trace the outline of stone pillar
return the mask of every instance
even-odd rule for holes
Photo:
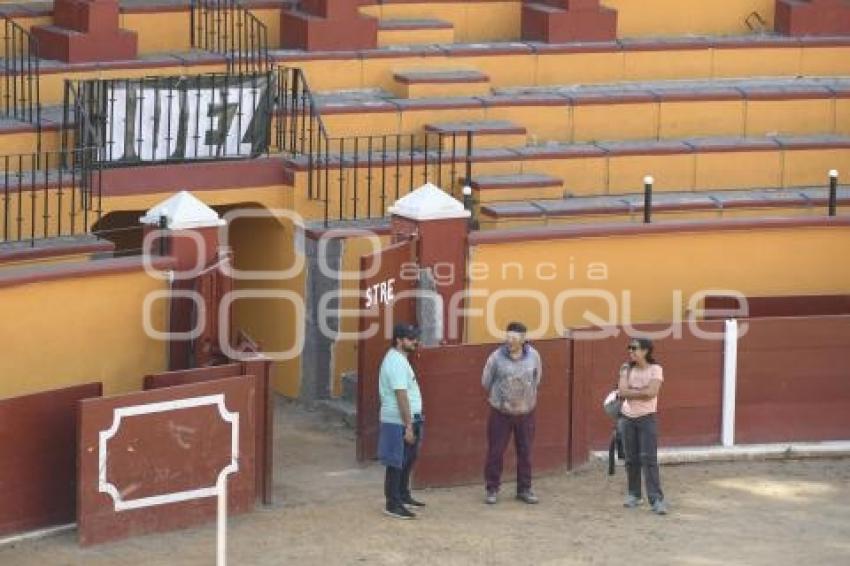
[[[177,277],[171,283],[171,291],[191,291],[196,289],[200,276],[190,272],[203,270],[220,257],[218,230],[224,223],[216,212],[188,192],[182,191],[150,209],[139,221],[144,225],[146,237],[151,231],[160,229],[169,232],[164,252],[174,259]],[[195,315],[199,307],[206,310],[206,323],[201,338],[194,340],[171,340],[169,344],[169,370],[196,367],[212,356],[211,352],[197,350],[202,343],[217,350],[219,342],[218,320],[219,292],[205,297],[202,305],[196,304],[191,298],[173,296],[170,302],[169,332],[189,332],[195,325]],[[159,256],[161,239],[146,239],[153,248],[144,252]],[[216,290],[221,291],[221,285],[215,285]],[[230,337],[225,335],[224,339],[229,341]]]
[[[794,0],[776,0],[775,11],[775,31],[790,36],[811,36],[850,35],[850,3],[845,0],[810,0],[806,1]]]
[[[302,0],[297,9],[286,10],[281,13],[281,47],[288,49],[301,49],[309,51],[328,51],[374,49],[377,47],[378,23],[377,19],[360,14],[358,10],[359,6],[374,3],[369,0]]]
[[[39,57],[70,63],[97,62],[135,59],[137,55],[137,33],[119,28],[119,5],[117,0],[56,0],[54,5],[53,24],[33,27],[32,32],[39,42]]]
[[[334,343],[333,338],[322,332],[317,308],[320,298],[327,293],[338,293],[341,286],[339,279],[335,277],[330,277],[319,268],[319,261],[323,261],[326,266],[335,273],[340,271],[344,245],[344,238],[329,238],[325,241],[324,258],[319,258],[318,240],[314,237],[307,237],[304,242],[307,271],[305,290],[306,318],[303,322],[305,326],[305,340],[302,354],[301,383],[299,399],[313,401],[330,398],[331,390]],[[339,329],[339,320],[332,318],[325,321],[328,327],[335,331]]]
[[[461,203],[433,184],[428,183],[399,200],[390,209],[393,238],[416,237],[419,268],[428,269],[433,280],[433,287],[442,298],[443,307],[442,320],[443,335],[441,343],[460,343],[462,339],[463,319],[451,316],[452,307],[466,288],[466,267],[470,213]],[[458,306],[464,306],[462,301]]]
[[[523,4],[521,18],[521,32],[523,40],[551,43],[559,43],[583,41],[614,41],[617,37],[617,11],[601,5],[599,0],[539,0],[535,2]]]

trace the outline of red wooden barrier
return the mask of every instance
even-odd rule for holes
[[[850,295],[798,295],[794,296],[746,297],[748,318],[817,316],[850,314]],[[728,318],[728,314],[715,315],[710,311],[734,311],[740,307],[738,299],[730,296],[715,295],[705,297],[706,319],[717,319]]]
[[[81,399],[99,397],[102,393],[102,383],[92,383],[0,400],[0,492],[0,535],[74,522],[76,513],[77,404]]]
[[[273,501],[273,459],[274,413],[273,394],[271,388],[271,361],[256,353],[253,358],[242,362],[237,362],[224,365],[173,371],[144,376],[144,390],[195,383],[243,375],[253,375],[257,380],[257,385],[255,398],[256,430],[255,444],[256,448],[256,493],[264,505],[271,505]]]
[[[105,398],[84,400],[80,403],[78,455],[78,523],[80,544],[87,545],[145,533],[167,531],[204,522],[216,516],[216,497],[181,500],[179,494],[215,486],[218,473],[231,462],[233,426],[224,419],[238,413],[238,471],[228,478],[228,511],[234,514],[251,510],[255,500],[254,445],[255,379],[251,376],[240,376],[187,385],[183,385]]]
[[[781,318],[748,320],[749,330],[739,343],[736,421],[736,443],[747,443],[840,440],[850,440],[850,316]]]
[[[705,340],[696,336],[684,326],[681,339],[668,338],[655,341],[655,354],[664,370],[664,382],[659,399],[659,441],[662,446],[691,446],[719,444],[722,398],[723,340]],[[627,360],[626,349],[629,338],[620,328],[619,336],[594,340],[573,340],[574,385],[573,392],[573,430],[571,464],[577,465],[587,460],[588,451],[606,449],[610,440],[613,425],[609,417],[602,412],[601,403],[605,396],[616,386],[619,366]],[[700,322],[700,329],[723,336],[723,321]],[[657,331],[667,327],[663,325],[638,325],[637,332]]]
[[[414,249],[414,240],[407,240],[392,245],[374,254],[364,256],[361,260],[361,273],[369,273],[377,265],[376,273],[361,280],[360,289],[362,294],[361,309],[370,311],[371,316],[360,316],[360,332],[362,337],[358,342],[357,421],[357,458],[361,461],[376,457],[379,420],[378,373],[384,355],[391,344],[392,327],[395,322],[415,322],[415,301],[410,298],[400,300],[392,298],[411,291],[415,288],[415,281],[408,277],[402,277],[402,266],[413,259]],[[366,329],[374,326],[374,333],[369,337],[365,337]],[[388,319],[387,310],[393,315]],[[367,299],[367,289],[371,297]]]
[[[422,392],[426,423],[420,458],[414,473],[415,487],[432,487],[476,483],[483,483],[483,469],[486,450],[486,424],[490,409],[481,382],[481,373],[486,360],[497,344],[446,346],[422,349],[413,360]],[[534,475],[566,469],[567,464],[570,424],[570,368],[569,343],[565,338],[534,343],[543,360],[543,375],[536,412],[536,436],[533,453]],[[513,481],[514,451],[512,447],[507,452],[503,477],[507,481]]]

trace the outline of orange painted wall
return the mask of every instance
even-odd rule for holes
[[[687,309],[688,300],[701,290],[730,289],[752,296],[846,293],[850,286],[850,264],[839,259],[841,250],[850,250],[850,226],[760,229],[755,227],[744,231],[711,231],[573,238],[475,245],[470,251],[470,290],[483,295],[471,299],[471,309],[485,309],[489,297],[492,307],[489,319],[495,329],[503,329],[508,321],[519,317],[545,337],[555,337],[558,326],[553,315],[547,324],[545,314],[554,311],[556,297],[564,291],[590,289],[611,293],[618,300],[611,324],[621,324],[627,320],[626,312],[634,323],[672,321],[675,308]],[[607,318],[604,299],[577,297],[568,300],[561,311],[565,327],[589,326],[594,321],[583,315],[585,311]],[[469,321],[467,339],[476,343],[498,339],[499,334],[487,328],[486,317],[479,316]],[[631,308],[623,305],[623,291],[631,291]],[[530,290],[536,297],[519,298],[512,295],[527,295]],[[674,297],[673,290],[681,290],[682,297]]]
[[[167,283],[150,277],[140,267],[128,272],[86,276],[0,287],[0,302],[3,312],[0,322],[0,341],[3,345],[3,354],[0,358],[0,398],[95,381],[103,381],[105,395],[141,390],[143,375],[166,370],[167,358],[165,344],[146,335],[143,328],[142,307],[145,296],[150,292],[166,290]],[[162,331],[165,327],[167,302],[162,300],[152,303],[151,318],[153,327]]]
[[[638,3],[631,0],[602,0],[601,4],[618,10],[618,37],[702,34],[738,34],[751,33],[745,22],[746,18],[754,11],[759,13],[767,23],[766,30],[772,30],[775,7],[775,0],[687,0],[642,0]]]

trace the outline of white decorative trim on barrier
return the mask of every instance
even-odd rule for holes
[[[99,432],[98,491],[110,495],[114,502],[115,511],[129,510],[219,495],[228,475],[238,471],[239,437],[239,413],[229,411],[225,404],[225,398],[223,394],[205,396],[117,408],[113,413],[113,421],[110,428]],[[108,456],[107,443],[117,432],[123,418],[128,417],[196,407],[216,405],[222,419],[231,424],[231,462],[220,471],[215,485],[202,488],[129,500],[125,500],[115,485],[107,481],[107,462]]]
[[[737,355],[739,335],[738,328],[738,321],[734,319],[725,320],[723,380],[722,419],[721,437],[723,447],[734,447],[735,429],[735,418],[737,375]]]

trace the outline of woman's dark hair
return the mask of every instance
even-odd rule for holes
[[[653,354],[654,350],[654,345],[651,339],[642,337],[631,338],[630,343],[635,342],[639,345],[640,349],[646,351],[646,361],[651,364],[656,364],[658,363]]]
[[[527,332],[527,327],[523,323],[519,322],[510,322],[507,326],[506,332],[516,332],[524,334]]]

